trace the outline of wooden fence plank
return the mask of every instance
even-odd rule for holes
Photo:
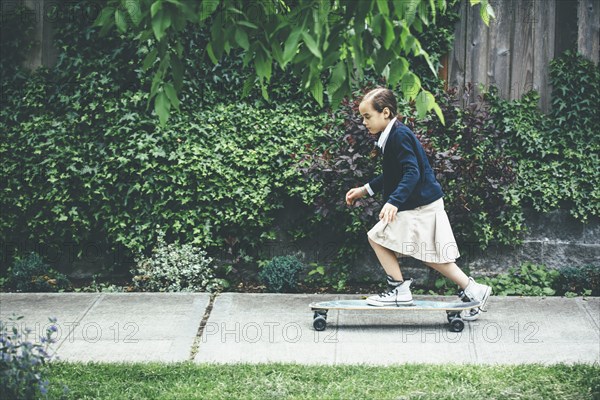
[[[467,61],[465,64],[465,83],[473,83],[473,91],[470,98],[466,101],[470,103],[477,102],[480,94],[479,85],[488,86],[488,38],[489,30],[481,18],[479,11],[479,6],[471,8],[467,19],[468,23],[467,28],[467,41],[466,45],[467,57]]]
[[[535,1],[534,6],[534,18],[533,22],[534,26],[533,44],[534,60],[533,89],[537,91],[540,95],[540,109],[546,113],[550,111],[551,101],[551,89],[549,73],[549,63],[554,57],[555,29],[555,11],[556,7],[555,0],[546,0],[543,2],[539,1]]]
[[[579,0],[578,5],[578,52],[591,60],[598,66],[600,55],[600,0]]]
[[[460,6],[460,17],[455,26],[454,40],[452,48],[450,52],[448,66],[448,84],[449,88],[457,88],[459,97],[461,99],[463,92],[463,88],[465,84],[465,74],[466,46],[466,41],[467,19],[469,6],[467,6],[467,2],[463,1]]]
[[[496,19],[492,20],[490,24],[489,41],[489,54],[488,69],[489,84],[497,87],[502,98],[508,98],[510,95],[511,79],[510,78],[512,32],[514,25],[513,13],[514,9],[513,0],[494,0],[490,2],[495,11]]]
[[[533,24],[534,16],[533,12],[534,0],[517,0],[515,3],[515,26],[514,35],[512,43],[513,53],[511,69],[511,90],[510,99],[518,99],[527,92],[533,89]]]

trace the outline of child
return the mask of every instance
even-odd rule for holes
[[[382,191],[386,202],[379,214],[379,221],[368,233],[368,240],[387,275],[389,291],[368,298],[367,303],[374,306],[399,305],[412,305],[412,296],[410,290],[412,279],[404,280],[397,258],[400,254],[417,258],[457,284],[462,290],[460,294],[462,301],[480,301],[480,309],[474,309],[463,319],[468,320],[478,319],[480,310],[485,310],[485,305],[491,293],[491,287],[477,283],[455,264],[455,260],[460,256],[444,206],[442,189],[435,176],[420,142],[409,128],[396,119],[397,103],[392,91],[385,88],[377,88],[366,94],[358,107],[363,119],[363,123],[372,136],[381,133],[377,144],[383,154],[383,173],[362,187],[349,190],[346,195],[346,203],[351,206],[356,199]]]

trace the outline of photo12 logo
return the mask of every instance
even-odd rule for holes
[[[442,325],[433,327],[425,326],[415,326],[401,330],[401,339],[402,343],[412,343],[416,342],[425,343],[456,343],[464,340],[463,337],[466,337],[469,343],[476,343],[480,342],[491,343],[497,343],[504,339],[504,342],[509,342],[529,344],[538,344],[544,342],[537,337],[540,330],[539,324],[535,322],[530,322],[522,323],[516,322],[508,326],[503,325],[497,322],[469,322],[469,328],[459,332],[450,332],[447,327]]]
[[[338,343],[337,330],[333,329],[326,333],[326,334],[309,329],[296,322],[289,322],[285,323],[275,322],[264,322],[260,323],[254,322],[241,323],[223,322],[219,323],[213,322],[208,322],[204,328],[202,339],[202,343],[206,343],[212,340],[218,340],[222,343],[256,343],[260,342],[267,343],[298,343],[308,334],[315,343]]]
[[[89,343],[96,343],[101,340],[106,341],[112,340],[115,343],[137,343],[140,341],[135,337],[140,330],[138,324],[134,322],[117,322],[117,321],[108,326],[94,322],[88,322],[84,323],[76,322],[49,323],[43,324],[37,321],[32,327],[27,325],[23,322],[8,322],[4,323],[9,332],[13,332],[13,328],[23,334],[28,333],[32,340],[45,336],[46,332],[50,329],[52,332],[51,338],[54,343],[60,343],[66,340],[72,343],[76,340],[82,340]]]

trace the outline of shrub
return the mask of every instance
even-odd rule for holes
[[[518,179],[513,193],[522,205],[532,207],[541,213],[560,208],[569,210],[572,216],[585,223],[590,216],[600,216],[600,137],[597,133],[600,117],[598,106],[600,99],[600,68],[591,61],[571,51],[567,51],[550,63],[550,73],[552,88],[552,109],[548,116],[538,110],[539,96],[536,92],[529,92],[518,100],[509,101],[500,99],[494,89],[488,97],[496,128],[502,132],[502,148],[505,153],[516,160]]]
[[[600,296],[600,266],[596,265],[586,265],[584,266],[570,266],[559,269],[560,275],[557,281],[557,288],[558,294],[570,294],[581,295],[585,294],[595,296]]]
[[[296,256],[278,256],[280,257],[275,257],[260,271],[259,276],[262,282],[264,282],[269,292],[283,293],[284,292],[296,292],[298,284],[300,273],[304,268],[304,265],[300,262]]]
[[[44,262],[41,256],[36,253],[32,252],[22,258],[18,257],[13,264],[8,273],[8,286],[14,287],[17,292],[56,292],[65,290],[71,288],[71,284],[66,275],[56,271]]]
[[[25,328],[25,335],[17,328],[16,321],[21,320],[23,316],[16,317],[13,313],[13,317],[9,317],[10,322],[0,321],[0,399],[37,399],[41,396],[47,399],[47,394],[49,382],[45,377],[49,373],[47,364],[54,356],[48,353],[49,346],[57,341],[52,336],[57,330],[56,326],[52,325],[46,329],[46,336],[41,338],[41,343],[33,343],[28,340],[31,329]],[[56,324],[56,318],[48,318],[52,324]],[[65,391],[69,389],[64,387]]]
[[[205,55],[203,32],[188,31],[181,41],[188,54],[184,88],[180,94],[182,112],[172,116],[167,127],[157,126],[158,118],[146,109],[151,78],[135,67],[147,56],[148,48],[133,37],[121,38],[115,33],[99,38],[97,30],[79,18],[67,18],[57,25],[58,58],[56,67],[38,69],[17,84],[4,86],[0,116],[0,160],[3,173],[0,221],[0,240],[10,244],[26,238],[37,243],[71,243],[78,251],[86,241],[94,241],[111,253],[121,253],[129,262],[139,251],[147,252],[154,236],[153,225],[168,226],[167,235],[185,242],[201,243],[208,251],[224,248],[227,240],[238,243],[243,250],[256,249],[272,235],[274,216],[288,196],[302,197],[310,183],[305,181],[295,167],[296,157],[311,149],[307,147],[321,133],[328,117],[302,96],[286,73],[281,71],[272,93],[277,102],[268,104],[252,95],[242,103],[238,98],[246,79],[239,60],[233,55],[218,66],[199,63]],[[93,14],[97,3],[90,0],[65,4],[66,16]],[[48,251],[65,251],[59,246]],[[99,244],[95,236],[106,240]],[[81,7],[92,8],[83,13]]]
[[[133,281],[134,287],[142,291],[175,292],[186,292],[212,290],[218,289],[218,282],[214,275],[214,267],[211,259],[204,250],[189,244],[165,243],[165,233],[159,228],[156,246],[152,250],[151,257],[137,256],[136,261],[136,269],[130,271],[134,274]]]
[[[504,296],[508,295],[523,296],[553,296],[556,292],[555,288],[560,274],[558,270],[549,268],[544,265],[539,265],[528,262],[522,264],[519,268],[510,268],[508,273],[501,274],[495,277],[488,277],[482,278],[480,283],[484,283],[492,287],[495,295],[499,295]]]

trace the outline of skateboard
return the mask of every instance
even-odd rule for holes
[[[314,313],[313,327],[317,331],[322,331],[326,329],[327,323],[327,312],[330,310],[338,310],[383,311],[414,312],[429,311],[446,311],[449,324],[450,331],[455,332],[461,332],[464,327],[464,322],[461,316],[461,312],[475,308],[480,307],[480,302],[450,302],[419,300],[413,300],[413,305],[387,306],[374,306],[367,304],[366,300],[336,300],[334,301],[313,302],[309,306]]]

